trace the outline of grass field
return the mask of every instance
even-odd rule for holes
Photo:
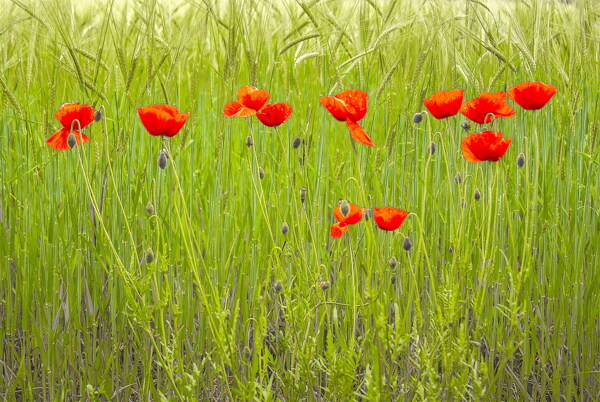
[[[402,0],[234,0],[136,1],[0,0],[0,297],[0,398],[7,400],[299,400],[444,400],[592,400],[600,398],[600,120],[600,4],[593,0],[558,1]],[[555,85],[559,91],[545,108],[531,113],[516,106],[517,116],[499,119],[486,126],[514,139],[500,162],[471,163],[462,158],[463,116],[412,123],[414,113],[424,110],[422,99],[442,89],[465,88],[465,100],[534,79]],[[293,116],[275,131],[253,120],[224,118],[222,110],[244,84],[269,90],[272,101],[292,104]],[[105,118],[85,129],[92,142],[59,153],[44,142],[60,125],[52,115],[66,102],[84,102],[101,110]],[[319,104],[319,97],[359,88],[369,93],[369,111],[362,123],[377,147],[353,144],[346,129]],[[391,206],[411,212],[401,228],[391,233],[378,230],[372,219],[360,222],[339,239],[330,238],[333,211],[342,197],[364,208]],[[192,113],[182,131],[170,140],[149,136],[137,116],[137,106],[169,103]],[[157,158],[163,146],[173,154],[166,169],[158,169]],[[522,152],[527,160],[521,169],[515,161]],[[413,241],[409,252],[402,247],[406,237]],[[250,134],[255,146],[245,146]]]

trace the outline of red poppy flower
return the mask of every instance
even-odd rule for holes
[[[180,131],[190,114],[189,112],[181,114],[178,108],[170,105],[166,105],[157,105],[141,107],[138,108],[138,114],[144,126],[149,133],[154,136],[162,136],[173,137]]]
[[[278,126],[285,122],[292,114],[292,108],[289,104],[285,103],[274,103],[265,105],[260,112],[256,115],[259,120],[265,125],[269,127],[273,127]]]
[[[379,228],[383,230],[389,231],[393,231],[401,227],[404,221],[408,215],[408,212],[400,209],[390,207],[386,207],[378,208],[374,207],[374,219]]]
[[[337,223],[333,225],[330,228],[331,237],[336,238],[340,238],[348,229],[348,225],[344,223]]]
[[[92,107],[86,104],[74,103],[65,103],[54,116],[61,124],[63,128],[54,133],[46,142],[51,147],[57,150],[66,150],[71,148],[68,143],[68,139],[72,129],[73,131],[77,145],[90,141],[89,137],[78,131],[84,128],[93,122],[95,118],[96,112]]]
[[[505,154],[512,140],[512,138],[503,139],[502,134],[503,133],[491,131],[483,131],[483,132],[471,134],[462,140],[462,148],[464,157],[470,162],[497,161]]]
[[[355,204],[349,203],[350,208],[348,214],[344,215],[341,210],[341,206],[339,204],[334,210],[334,216],[338,222],[349,225],[358,223],[362,218],[363,214],[363,210]]]
[[[358,123],[367,114],[368,94],[360,90],[346,90],[332,97],[321,97],[319,102],[339,121],[345,121],[352,137],[357,141],[368,146],[373,146],[375,145],[364,130]]]
[[[59,120],[61,124],[64,128],[71,129],[71,128],[79,130],[84,128],[94,121],[96,110],[87,104],[73,103],[64,103],[54,117]]]
[[[268,91],[251,86],[243,86],[238,92],[238,101],[231,101],[226,104],[223,112],[226,117],[247,117],[255,115],[261,110],[268,100],[270,96]]]
[[[68,138],[72,131],[68,128],[62,128],[53,134],[46,142],[48,145],[56,150],[67,150],[71,148],[68,144]],[[88,142],[90,141],[89,137],[82,133],[74,130],[73,133],[75,137],[77,146],[84,142]]]
[[[441,119],[456,115],[459,111],[462,104],[464,94],[464,90],[459,89],[448,91],[441,91],[434,93],[429,99],[423,99],[424,104],[431,114],[437,119]]]
[[[460,109],[461,113],[471,120],[477,123],[482,124],[488,123],[494,120],[498,117],[509,117],[515,115],[515,110],[510,107],[506,102],[506,92],[489,93],[487,92],[482,92],[479,97],[470,100],[463,104]]]
[[[535,110],[540,109],[546,105],[555,94],[557,91],[556,86],[538,81],[534,81],[532,82],[526,82],[518,84],[511,88],[508,93],[509,97],[524,109],[529,110]]]

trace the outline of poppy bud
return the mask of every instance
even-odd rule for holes
[[[389,265],[391,269],[394,269],[398,264],[398,262],[396,258],[395,257],[391,257],[389,261]]]
[[[300,191],[300,198],[302,203],[304,203],[306,198],[307,189],[305,188],[301,188]]]
[[[155,210],[154,205],[150,202],[148,202],[145,207],[145,209],[149,216],[150,214],[151,216],[155,214]]]
[[[431,142],[429,145],[428,150],[431,155],[435,154],[436,150],[436,146],[435,142]]]
[[[278,281],[275,281],[273,285],[273,289],[278,293],[279,293],[283,290],[283,286],[282,282]]]
[[[455,176],[455,180],[456,184],[461,184],[462,182],[462,175],[459,171]]]
[[[162,149],[159,154],[158,161],[158,165],[160,169],[164,169],[167,167],[168,161],[168,156],[166,150]]]
[[[283,222],[281,230],[282,234],[285,235],[289,232],[289,224],[288,226],[287,222]]]
[[[423,120],[423,114],[419,112],[414,114],[412,119],[413,123],[418,124],[422,122]]]
[[[517,166],[519,169],[521,168],[525,165],[526,161],[525,155],[524,153],[520,153],[517,158]]]
[[[259,176],[259,177],[261,180],[264,179],[265,175],[265,172],[263,168],[261,167],[259,167],[259,172],[258,170]]]
[[[340,210],[342,214],[346,217],[350,211],[350,205],[348,201],[344,199],[341,203],[340,206]]]
[[[76,138],[74,133],[72,132],[71,132],[68,137],[67,142],[69,148],[74,148],[72,147],[76,146]]]
[[[252,136],[248,136],[246,140],[246,143],[247,147],[250,147],[254,145]]]
[[[461,129],[462,127],[465,131],[469,131],[471,128],[470,122],[467,120],[465,120],[461,125]]]
[[[94,116],[94,118],[95,122],[99,122],[101,121],[103,116],[101,111],[100,110],[96,110]]]
[[[150,264],[154,261],[155,257],[155,255],[151,248],[149,246],[147,250],[146,250],[144,258],[145,258],[146,263]]]
[[[391,282],[394,286],[395,285],[397,281],[397,277],[394,273],[394,276],[393,274],[391,278]]]
[[[452,254],[453,252],[454,254],[454,249],[451,245],[448,250],[448,253]]]
[[[363,208],[362,213],[363,211],[363,216],[365,220],[365,221],[369,221],[370,218],[369,213],[370,209]]]
[[[298,149],[301,144],[302,140],[298,137],[296,137],[293,141],[293,148]]]
[[[479,190],[480,189],[476,189],[474,193],[474,198],[477,202],[478,201],[481,199],[481,194]]]
[[[321,281],[319,285],[322,290],[324,291],[328,290],[331,286],[330,282],[328,281]]]
[[[412,240],[408,237],[407,237],[403,239],[402,246],[405,251],[409,251],[412,249],[413,245],[413,244]]]

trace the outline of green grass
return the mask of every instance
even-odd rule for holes
[[[0,24],[0,297],[0,398],[8,400],[142,400],[175,399],[262,400],[517,399],[590,400],[600,396],[600,255],[599,168],[600,7],[596,1],[510,1],[308,0],[288,1],[216,0],[97,2],[2,0]],[[518,115],[488,125],[514,139],[504,158],[496,163],[469,164],[461,155],[461,115],[440,122],[428,116],[419,126],[411,122],[414,113],[423,110],[422,98],[442,89],[465,88],[467,99],[532,79],[554,84],[559,92],[544,109],[528,113],[515,105]],[[288,102],[295,108],[291,119],[276,130],[221,116],[222,107],[248,83],[269,90],[273,101]],[[372,220],[360,222],[338,241],[329,237],[333,209],[342,197],[363,207],[393,206],[412,212],[402,228],[390,234],[377,229]],[[364,125],[377,147],[352,146],[346,128],[326,112],[317,99],[348,89],[363,89],[371,95]],[[85,129],[92,142],[60,153],[44,143],[60,126],[52,116],[64,102],[84,102],[103,110],[105,118]],[[168,102],[192,114],[182,131],[167,144],[145,132],[135,107]],[[168,169],[159,170],[156,159],[164,144],[173,153]],[[142,261],[148,247],[157,255],[151,264]],[[527,165],[518,170],[515,159],[523,151]],[[415,243],[411,252],[401,248],[405,236]],[[151,201],[157,212],[151,217],[144,209]],[[431,140],[438,146],[435,155],[427,152]],[[298,150],[291,146],[296,136],[303,140]],[[282,222],[289,223],[289,234],[281,235]],[[246,147],[246,136],[253,135],[255,146]],[[305,204],[300,201],[300,188],[307,188]],[[331,288],[323,292],[320,281],[331,281]],[[387,262],[393,256],[400,262],[392,269]]]

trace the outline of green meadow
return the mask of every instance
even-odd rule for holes
[[[0,400],[111,400],[594,400],[600,397],[600,4],[594,0],[555,1],[413,0],[205,0],[151,1],[0,0]],[[470,163],[462,155],[461,140],[484,128],[474,122],[466,133],[461,114],[439,121],[426,112],[422,123],[414,124],[413,115],[424,110],[423,99],[440,90],[465,89],[465,101],[487,92],[506,91],[517,83],[538,80],[555,85],[559,91],[543,109],[527,112],[509,99],[517,114],[485,125],[513,141],[499,162]],[[225,118],[223,108],[245,84],[269,90],[272,102],[287,102],[294,108],[291,118],[276,129],[263,126],[256,118]],[[91,142],[61,152],[44,143],[61,125],[53,116],[66,102],[84,102],[101,111],[103,118],[84,129]],[[366,217],[337,240],[330,237],[334,209],[341,198],[365,208],[392,206],[410,213],[400,229],[386,233]],[[376,147],[353,142],[344,123],[337,122],[318,101],[347,89],[361,89],[369,94],[368,114],[361,122]],[[170,139],[148,135],[139,118],[136,107],[168,103],[191,115],[180,133]],[[156,161],[163,147],[171,154],[165,170]],[[526,164],[516,165],[521,152]]]

